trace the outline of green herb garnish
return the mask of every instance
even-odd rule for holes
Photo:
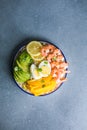
[[[37,71],[40,72],[42,71],[42,68],[37,68]]]
[[[45,85],[43,83],[42,88],[43,88],[47,85]]]
[[[48,61],[44,61],[45,64],[48,64]]]
[[[41,82],[44,83],[45,82],[42,78]]]
[[[55,61],[58,59],[55,57],[53,57],[52,60]]]

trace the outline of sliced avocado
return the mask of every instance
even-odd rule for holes
[[[16,76],[17,81],[25,82],[27,79],[24,77],[20,75],[18,74],[20,73],[14,72],[15,78]]]
[[[20,79],[24,81],[26,79],[21,76],[21,74],[20,76],[18,72],[14,72],[14,76],[15,74],[19,80]]]
[[[19,67],[24,71],[28,72],[28,64],[25,66],[20,64],[20,63],[17,59],[16,62],[18,66]]]
[[[14,77],[17,82],[22,83],[25,81],[21,79],[14,73]]]
[[[21,70],[22,71],[18,71],[19,76],[24,78],[29,79],[30,78],[30,74]]]
[[[18,60],[22,66],[23,65],[31,64],[33,61],[31,57],[27,52],[25,49],[18,57]]]
[[[30,73],[28,72],[23,71],[20,67],[16,66],[14,68],[14,72],[17,76],[19,78],[25,81],[29,79],[30,79]]]
[[[15,64],[16,65],[22,69],[24,70],[22,71],[28,72],[30,64],[34,63],[33,62],[33,59],[31,57],[26,51],[25,49],[21,54],[20,53],[16,59]]]
[[[24,78],[26,79],[30,79],[30,74],[26,72],[22,71],[21,73],[20,71],[20,75]]]
[[[14,64],[14,68],[13,72],[14,74],[14,78],[19,82],[24,82],[29,79],[30,79],[31,74],[30,74],[29,70],[29,66],[32,62],[33,64],[33,61],[31,57],[26,51],[25,49],[24,51],[20,53],[16,59]]]

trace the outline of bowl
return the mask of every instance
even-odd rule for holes
[[[12,66],[12,72],[13,78],[18,87],[23,91],[28,94],[35,96],[45,96],[50,94],[56,91],[67,79],[66,77],[68,72],[68,64],[66,59],[62,51],[59,47],[52,43],[47,41],[31,41],[27,43],[20,46],[17,50],[15,55],[14,56]],[[36,48],[34,52],[34,48],[33,45],[31,50],[30,47],[31,47],[30,44],[32,43],[39,43],[41,44],[40,53],[39,53]],[[38,74],[42,77],[38,77],[37,75],[36,72],[38,72]],[[33,66],[35,67],[33,71],[33,69],[32,70],[30,69],[34,67],[30,67]],[[50,71],[49,73],[47,72],[50,67]],[[41,68],[39,68],[40,64],[42,64]],[[35,54],[35,51],[37,51],[38,53]],[[34,75],[34,71],[35,73],[36,75]],[[40,82],[45,81],[42,83]],[[32,59],[29,59],[30,58]],[[42,69],[43,68],[45,69]]]

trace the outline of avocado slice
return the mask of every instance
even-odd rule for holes
[[[33,61],[31,57],[26,51],[25,49],[24,51],[19,54],[16,59],[14,63],[14,66],[13,71],[14,77],[16,80],[16,81],[20,82],[24,82],[29,79],[30,79],[31,75],[29,71],[29,65],[33,63]]]
[[[33,61],[31,57],[27,52],[25,49],[20,55],[19,53],[18,59],[19,63],[24,66],[28,64],[31,64]]]
[[[30,73],[28,72],[23,71],[20,67],[16,66],[14,68],[14,72],[17,76],[19,78],[23,80],[24,81],[28,80],[29,78],[30,80]]]
[[[20,64],[20,63],[17,59],[16,62],[19,68],[20,67],[23,71],[28,72],[28,64],[25,66]]]
[[[20,53],[16,59],[15,64],[17,64],[23,71],[28,72],[29,68],[29,66],[33,63],[33,59],[31,57],[26,51],[25,49],[21,54]]]
[[[19,75],[19,73],[15,72],[14,71],[14,76],[17,80],[18,81],[24,82],[29,79],[28,77],[26,78],[23,76]]]

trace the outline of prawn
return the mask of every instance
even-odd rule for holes
[[[47,45],[47,50],[48,48],[50,54],[51,53],[54,51],[55,47],[52,45]]]
[[[64,82],[67,81],[67,78],[61,78],[63,79],[58,79],[57,81],[57,85],[58,83],[59,85]]]
[[[61,55],[61,51],[59,49],[55,49],[53,53],[54,53],[54,57],[55,56]]]
[[[60,69],[59,69],[56,67],[55,66],[52,70],[52,72],[51,72],[54,79],[59,80],[61,80],[64,76],[65,74],[70,72],[71,71]]]
[[[41,52],[42,56],[46,57],[48,54],[53,52],[55,48],[53,45],[46,45],[41,48]]]
[[[47,56],[49,52],[47,48],[45,47],[47,46],[45,46],[41,48],[41,52],[42,56],[46,57]]]
[[[58,70],[55,66],[52,70],[52,72],[51,72],[54,79],[56,79],[56,80],[61,78],[61,74],[59,70],[58,72]]]
[[[47,60],[50,62],[51,62],[54,56],[53,52],[51,55],[51,53],[47,56]]]
[[[51,68],[57,67],[58,69],[59,67],[59,63],[55,61],[53,61],[49,64],[51,64]]]
[[[49,64],[51,64],[51,68],[57,67],[57,69],[61,68],[62,69],[67,69],[68,67],[68,63],[64,62],[60,63],[55,61],[53,61]]]
[[[64,58],[62,54],[57,56],[56,57],[56,61],[59,62],[63,62],[64,60]]]
[[[63,62],[59,64],[59,67],[62,68],[67,69],[68,67],[68,63],[64,62]]]

